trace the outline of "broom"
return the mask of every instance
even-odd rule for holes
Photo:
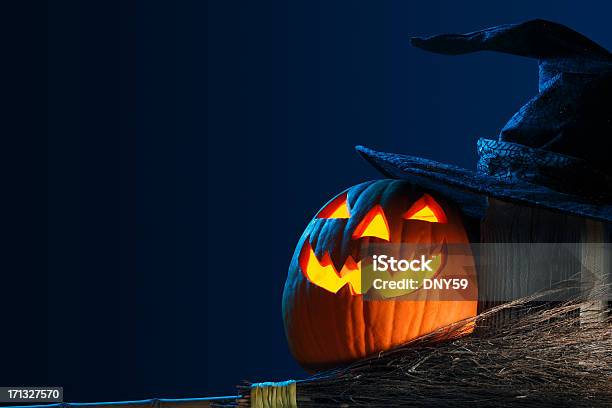
[[[609,307],[593,307],[594,292],[590,291],[589,296],[556,303],[537,301],[567,289],[554,289],[498,306],[470,319],[419,338],[393,350],[370,357],[344,367],[324,372],[296,382],[248,384],[237,387],[241,396],[235,403],[224,406],[255,407],[396,407],[400,406],[419,407],[612,407],[612,319]],[[477,325],[474,334],[448,341],[437,341],[437,337],[449,330],[460,332],[467,323]],[[502,324],[491,324],[499,313],[509,315]],[[599,297],[606,293],[607,287],[600,290]]]

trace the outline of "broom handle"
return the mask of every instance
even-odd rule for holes
[[[8,408],[206,408],[210,407],[214,404],[230,403],[235,401],[241,396],[219,396],[217,397],[211,397],[187,399],[153,399],[133,401],[110,402],[90,403],[57,403],[45,405],[12,406]]]

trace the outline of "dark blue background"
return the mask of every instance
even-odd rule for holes
[[[46,171],[48,190],[40,197],[49,207],[36,226],[47,233],[47,253],[24,253],[23,268],[9,273],[19,284],[3,290],[10,302],[4,317],[14,328],[4,336],[7,352],[0,364],[3,385],[47,384],[64,386],[67,401],[115,400],[152,397],[190,397],[231,393],[241,380],[279,380],[305,376],[290,356],[283,334],[280,300],[287,267],[296,242],[310,217],[329,198],[344,187],[379,176],[352,149],[357,144],[421,156],[472,168],[475,164],[475,139],[495,136],[508,118],[538,89],[536,61],[487,53],[458,57],[432,55],[409,47],[409,36],[464,31],[534,18],[548,18],[568,25],[612,49],[611,7],[604,2],[577,2],[333,1],[214,1],[210,2],[112,1],[75,1],[51,2],[48,7],[48,120]],[[31,257],[41,260],[46,270],[26,271]]]

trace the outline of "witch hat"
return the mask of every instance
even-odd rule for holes
[[[446,164],[401,154],[381,152],[357,145],[358,152],[388,177],[410,180],[417,185],[452,197],[462,205],[467,215],[482,215],[482,208],[474,196],[497,198],[604,221],[612,221],[612,62],[610,52],[579,33],[559,24],[543,20],[534,20],[519,24],[498,26],[466,34],[446,34],[425,38],[412,38],[412,45],[433,52],[452,55],[488,50],[535,58],[539,60],[539,93],[529,101],[508,121],[496,140],[482,138],[476,143],[479,159],[476,172]]]

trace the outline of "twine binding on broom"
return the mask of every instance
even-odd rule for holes
[[[296,387],[296,383],[293,379],[288,381],[278,382],[271,382],[255,383],[251,385],[250,394],[250,403],[253,408],[297,408]]]

